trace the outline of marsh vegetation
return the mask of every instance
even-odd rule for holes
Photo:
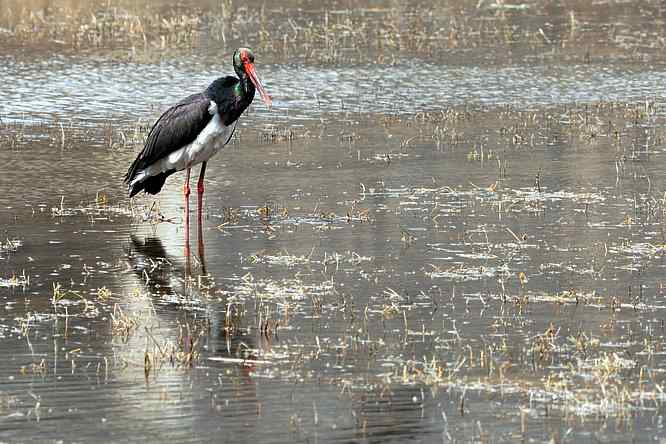
[[[116,440],[167,435],[180,441],[222,432],[231,439],[285,441],[508,441],[571,442],[587,439],[630,441],[664,437],[664,270],[666,198],[664,102],[660,95],[663,35],[661,6],[651,3],[525,3],[456,1],[408,6],[392,2],[326,5],[292,2],[284,6],[234,2],[8,1],[0,5],[2,71],[10,86],[0,91],[0,156],[3,160],[0,200],[0,332],[5,359],[0,365],[0,437],[5,440]],[[183,207],[178,175],[158,198],[127,199],[120,181],[156,115],[180,96],[231,70],[229,55],[238,42],[253,45],[276,103],[273,112],[251,107],[228,147],[211,162],[205,209],[205,257],[183,257]]]

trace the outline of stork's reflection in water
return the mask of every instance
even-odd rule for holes
[[[248,328],[244,325],[244,313],[233,304],[226,304],[214,296],[214,277],[207,273],[204,259],[204,247],[202,241],[199,246],[200,250],[198,267],[192,267],[188,255],[183,260],[168,254],[160,238],[154,235],[142,238],[131,234],[127,257],[130,268],[150,296],[159,317],[179,318],[195,319],[199,325],[206,325],[207,333],[204,338],[206,359],[214,360],[222,358],[226,362],[239,362],[249,373],[253,368],[252,361],[257,360],[256,341],[248,332]],[[262,347],[271,347],[262,338],[260,342]],[[193,338],[188,338],[191,343]]]

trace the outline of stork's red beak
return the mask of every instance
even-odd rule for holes
[[[244,65],[247,74],[257,90],[258,90],[261,97],[269,109],[272,107],[272,100],[270,96],[265,89],[263,85],[258,77],[253,63],[247,61]]]

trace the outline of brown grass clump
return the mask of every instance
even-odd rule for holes
[[[0,27],[12,44],[37,46],[47,42],[66,49],[103,49],[113,56],[141,60],[214,45],[229,49],[241,44],[250,45],[276,60],[296,59],[325,64],[371,63],[394,64],[404,57],[467,63],[471,60],[501,63],[517,58],[534,62],[554,59],[588,64],[597,60],[663,60],[664,29],[655,19],[661,12],[657,4],[642,4],[639,9],[609,2],[574,2],[555,12],[546,2],[516,4],[454,0],[401,5],[383,8],[368,2],[360,2],[351,7],[332,8],[316,3],[299,9],[252,5],[226,0],[209,4],[205,2],[190,8],[177,5],[164,6],[153,2],[120,0],[83,2],[71,0],[45,5],[37,0],[6,0],[0,6]]]

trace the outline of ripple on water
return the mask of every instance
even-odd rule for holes
[[[315,119],[318,113],[344,111],[406,113],[473,102],[487,105],[516,103],[529,106],[600,100],[631,100],[653,96],[659,85],[666,83],[666,72],[583,65],[557,66],[524,66],[500,68],[446,66],[404,62],[391,66],[301,66],[296,69],[290,65],[262,65],[258,61],[258,69],[274,100],[274,118],[288,111],[291,118]],[[231,74],[230,66],[221,62],[212,67],[198,61],[154,64],[114,63],[59,57],[46,60],[10,63],[0,66],[0,74],[12,88],[0,90],[1,113],[8,116],[29,118],[52,113],[82,118],[95,125],[110,118],[122,120],[155,114],[187,93],[201,90],[215,77]],[[255,109],[260,115],[269,112],[260,106]]]

